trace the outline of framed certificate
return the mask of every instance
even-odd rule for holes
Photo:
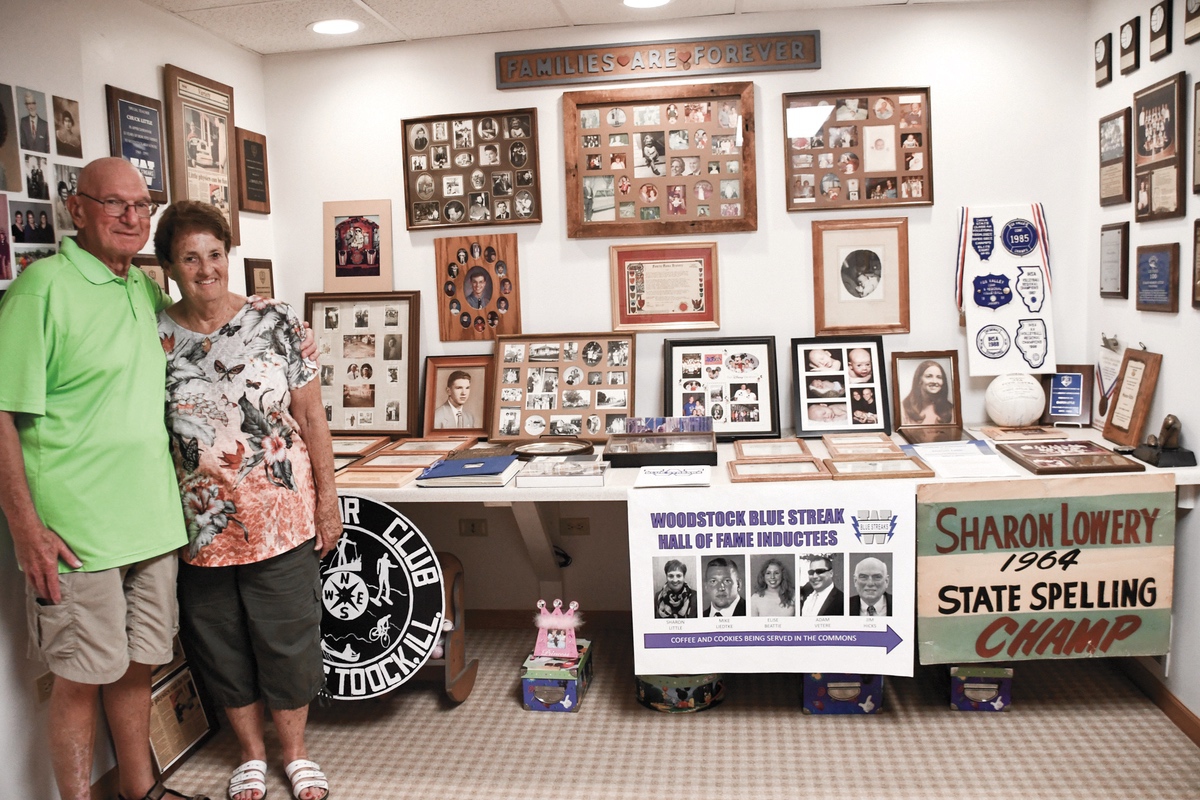
[[[1105,206],[1127,202],[1131,200],[1130,185],[1130,132],[1131,112],[1129,107],[1102,118],[1099,124],[1099,183],[1100,205]]]
[[[1094,49],[1095,85],[1100,87],[1112,82],[1112,49],[1113,37],[1111,33],[1107,33],[1095,42]]]
[[[1173,0],[1161,0],[1151,8],[1149,16],[1149,43],[1148,50],[1151,61],[1155,61],[1170,54],[1172,49],[1172,10]]]
[[[273,269],[271,260],[265,259],[244,258],[244,265],[247,294],[256,295],[263,298],[270,299],[275,296],[274,291]]]
[[[1140,17],[1135,17],[1122,25],[1119,32],[1119,43],[1120,73],[1125,75],[1137,70],[1140,65]]]
[[[242,211],[264,214],[271,214],[266,139],[265,135],[256,133],[240,128],[235,128],[236,139],[239,204]]]
[[[1104,438],[1119,445],[1134,447],[1140,443],[1156,386],[1162,360],[1161,354],[1126,348],[1113,392],[1113,401],[1103,429]]]
[[[1186,145],[1184,130],[1186,74],[1180,72],[1135,93],[1133,107],[1134,143],[1133,160],[1134,164],[1135,220],[1139,222],[1184,216],[1184,157]]]
[[[610,271],[613,330],[682,330],[719,328],[719,295],[717,277],[717,246],[715,242],[698,242],[646,245],[615,245],[610,248]]]
[[[1128,221],[1101,226],[1100,265],[1100,296],[1110,298],[1128,298],[1129,225]]]
[[[1137,250],[1137,269],[1136,308],[1140,311],[1155,311],[1173,313],[1178,312],[1179,296],[1179,244],[1175,243],[1139,246]]]

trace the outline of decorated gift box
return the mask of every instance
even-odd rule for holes
[[[950,667],[951,708],[955,710],[992,712],[1009,710],[1012,703],[1012,687],[1013,669],[1008,667],[994,667],[969,665]]]
[[[578,710],[593,676],[593,671],[591,643],[585,639],[577,639],[577,657],[529,655],[521,669],[522,694],[524,709],[533,711],[574,712]]]
[[[883,687],[883,675],[871,675],[835,673],[808,673],[803,676],[803,712],[809,714],[874,714],[882,711]]]
[[[723,675],[718,673],[699,675],[636,675],[637,701],[648,708],[669,713],[684,713],[704,710],[719,704],[725,697]]]

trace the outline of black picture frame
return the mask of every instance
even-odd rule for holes
[[[719,441],[756,438],[780,438],[778,382],[774,336],[756,337],[708,337],[664,340],[664,416],[675,416],[691,405],[695,407],[698,395],[704,412],[696,415],[713,417],[713,429]],[[741,393],[742,400],[735,399]]]
[[[1112,81],[1112,48],[1113,38],[1112,33],[1107,33],[1096,41],[1094,46],[1095,82],[1096,87],[1102,87]]]
[[[161,205],[168,202],[167,152],[165,138],[165,121],[162,101],[105,84],[109,126],[110,154],[132,162],[145,177],[151,201]]]
[[[793,412],[796,435],[801,438],[815,438],[826,434],[865,431],[881,431],[890,434],[892,429],[888,385],[888,366],[884,352],[882,335],[866,335],[862,336],[831,336],[794,338],[790,341],[793,364]],[[869,359],[870,376],[862,374],[861,366],[863,362],[859,350],[865,350]],[[843,388],[840,394],[835,384],[839,382]],[[855,386],[860,394],[855,400]],[[852,359],[858,367],[851,366]]]
[[[1130,171],[1131,109],[1127,107],[1119,111],[1101,118],[1098,126],[1099,142],[1099,196],[1101,207],[1129,202],[1131,198]]]
[[[1063,364],[1059,363],[1055,372],[1043,375],[1041,379],[1046,396],[1046,407],[1040,422],[1044,425],[1060,425],[1084,427],[1090,427],[1092,422],[1092,406],[1094,383],[1094,366],[1089,364]]]

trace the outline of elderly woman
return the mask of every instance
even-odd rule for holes
[[[167,354],[167,421],[189,536],[178,581],[183,641],[214,697],[225,709],[240,746],[242,762],[229,779],[230,800],[261,800],[265,795],[264,707],[269,708],[280,740],[293,795],[301,800],[321,800],[329,795],[325,774],[307,756],[304,737],[308,706],[324,685],[320,640],[319,559],[334,547],[341,533],[330,440],[314,364],[301,356],[302,325],[291,308],[277,301],[238,295],[227,289],[231,231],[222,214],[210,205],[186,200],[167,208],[159,222],[154,242],[157,257],[183,297],[159,316],[159,335]]]
[[[796,612],[795,592],[791,569],[778,558],[773,557],[765,561],[759,570],[755,582],[755,590],[751,597],[751,616],[762,617],[794,616]]]
[[[686,582],[687,566],[681,561],[673,559],[664,564],[665,583],[655,598],[655,618],[697,618],[697,593]]]
[[[949,395],[950,389],[944,368],[936,360],[923,360],[917,367],[914,373],[910,392],[901,403],[901,422],[905,425],[949,424],[954,421],[954,407]]]

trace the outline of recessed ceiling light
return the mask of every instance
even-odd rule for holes
[[[663,6],[670,2],[670,0],[623,0],[625,5],[632,8],[651,8]]]
[[[359,22],[353,20],[341,19],[332,19],[312,23],[308,28],[317,34],[338,35],[352,33],[356,31],[361,27]]]

